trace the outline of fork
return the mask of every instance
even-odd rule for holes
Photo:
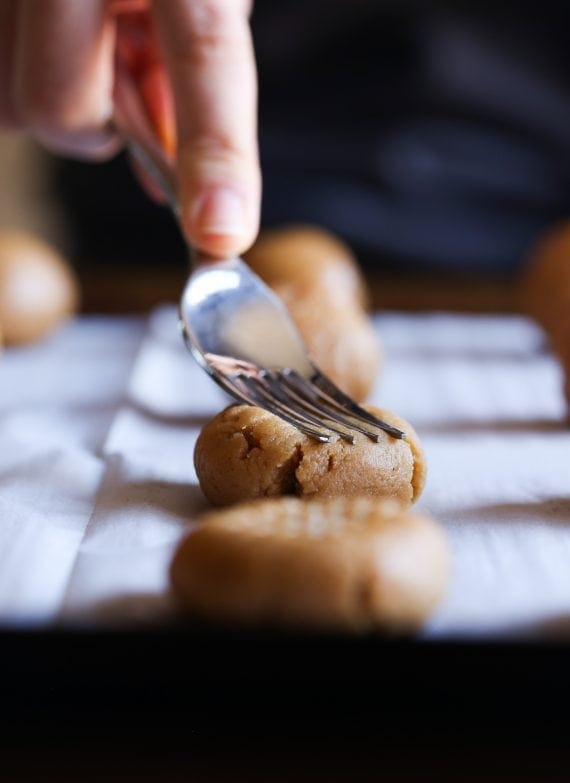
[[[311,359],[304,343],[285,306],[273,291],[238,258],[215,261],[190,248],[191,271],[179,302],[179,327],[186,345],[200,366],[228,393],[238,401],[264,408],[322,443],[340,438],[354,444],[356,431],[377,442],[384,431],[395,439],[405,439],[405,433],[373,415],[348,396],[321,371]],[[115,122],[125,139],[129,152],[160,189],[177,217],[179,213],[175,168],[158,141],[148,112],[136,87],[124,81],[120,111],[115,114]]]

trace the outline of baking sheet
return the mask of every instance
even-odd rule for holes
[[[205,507],[192,466],[192,451],[201,423],[225,404],[224,395],[192,361],[179,341],[174,308],[166,306],[155,311],[145,325],[138,319],[80,319],[42,345],[7,352],[1,364],[0,425],[0,483],[0,622],[42,626],[57,624],[85,625],[164,620],[174,612],[167,591],[167,568],[174,548],[196,513]],[[448,532],[454,556],[450,594],[422,633],[427,637],[565,634],[570,610],[570,433],[562,423],[564,415],[560,370],[545,348],[543,334],[525,318],[391,313],[374,318],[388,358],[371,400],[393,409],[415,424],[426,448],[429,467],[428,485],[419,505],[439,518]]]

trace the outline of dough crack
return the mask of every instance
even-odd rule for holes
[[[254,434],[252,426],[247,425],[241,428],[241,433],[245,441],[247,447],[246,450],[241,457],[243,459],[247,459],[250,455],[253,450],[261,448],[261,443],[258,437]]]
[[[302,494],[302,486],[298,478],[298,470],[304,458],[304,451],[301,443],[298,441],[295,445],[295,449],[291,458],[291,463],[293,466],[292,483],[290,493],[299,496]]]
[[[328,443],[319,443],[278,418],[261,409],[250,406],[236,406],[215,418],[203,430],[196,444],[195,464],[201,487],[208,498],[217,505],[226,505],[242,500],[286,494],[304,498],[366,495],[396,498],[407,506],[421,493],[425,472],[424,458],[417,439],[409,426],[393,414],[374,408],[370,409],[412,434],[405,444],[386,435],[376,443],[362,435],[357,436],[352,446],[339,439]]]

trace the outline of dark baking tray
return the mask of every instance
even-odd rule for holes
[[[473,732],[509,734],[515,739],[565,736],[570,692],[570,648],[562,643],[433,641],[375,636],[353,637],[239,631],[186,624],[156,629],[22,631],[0,630],[1,683],[0,696],[3,736],[25,731],[27,736],[64,731],[69,736],[104,730],[109,734],[160,737],[182,732],[187,736],[270,736],[285,730],[300,736],[421,736],[425,738],[473,736]]]

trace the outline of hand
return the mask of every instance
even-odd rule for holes
[[[0,126],[27,131],[53,152],[71,156],[104,159],[116,153],[122,143],[113,127],[115,71],[115,48],[128,25],[119,24],[124,14],[146,14],[157,34],[153,47],[160,55],[151,57],[155,69],[157,64],[173,97],[183,228],[190,243],[207,254],[221,256],[244,252],[254,240],[258,230],[260,190],[256,121],[256,73],[248,21],[249,3],[245,0],[0,0]]]

